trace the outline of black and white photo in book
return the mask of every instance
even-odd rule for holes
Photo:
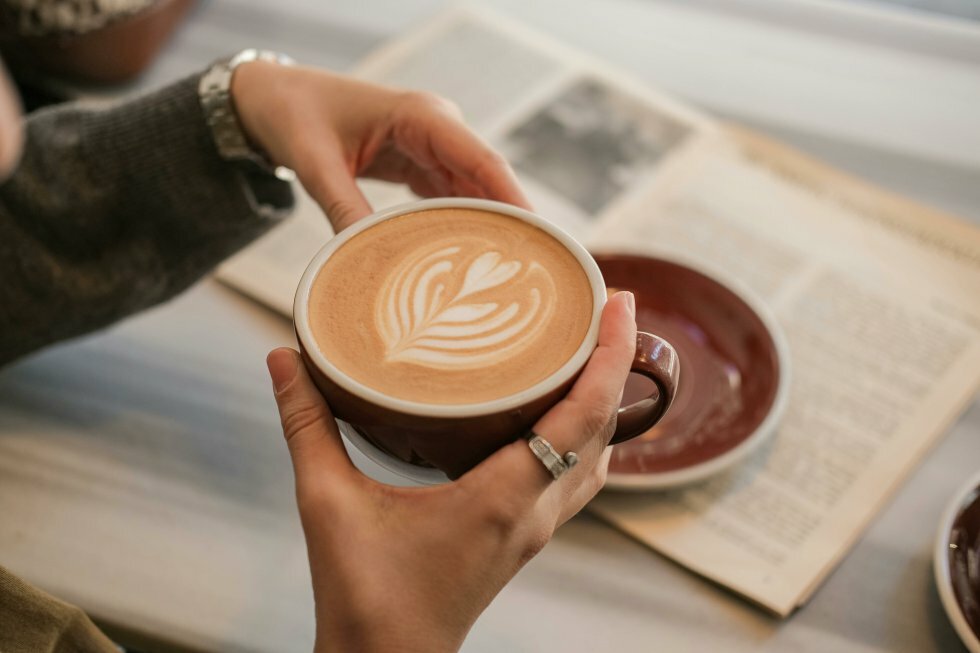
[[[587,215],[594,217],[619,195],[630,188],[643,176],[651,172],[665,155],[682,142],[690,131],[686,125],[614,87],[591,78],[579,78],[541,108],[510,130],[502,140],[502,150],[523,179],[528,179],[565,198]]]

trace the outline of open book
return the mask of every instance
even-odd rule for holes
[[[788,412],[771,444],[738,467],[703,484],[669,492],[642,494],[603,493],[589,507],[595,514],[654,549],[782,616],[807,600],[918,461],[972,398],[980,382],[980,230],[863,184],[759,136],[720,123],[522,27],[482,12],[456,9],[369,56],[356,74],[386,84],[431,90],[456,100],[471,123],[512,161],[537,211],[562,226],[594,251],[681,251],[686,257],[701,258],[752,288],[772,308],[790,341],[793,380]],[[220,268],[219,278],[288,315],[304,267],[330,234],[325,218],[303,193],[296,217]],[[375,209],[413,199],[406,190],[380,183],[364,184]]]

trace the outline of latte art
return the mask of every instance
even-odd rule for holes
[[[505,359],[527,346],[540,335],[553,310],[554,282],[546,270],[535,261],[506,260],[502,253],[489,249],[493,244],[474,238],[456,239],[457,245],[436,244],[412,255],[391,273],[375,307],[375,322],[385,346],[385,359],[437,368],[467,369],[485,366]]]
[[[579,350],[593,318],[594,304],[591,284],[581,264],[565,245],[546,232],[517,218],[483,210],[449,208],[424,210],[388,219],[359,232],[338,248],[323,265],[312,285],[309,301],[310,328],[321,353],[344,374],[369,388],[400,399],[435,404],[465,404],[489,401],[530,388],[562,367]]]

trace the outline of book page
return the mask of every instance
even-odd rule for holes
[[[686,182],[675,179],[669,191],[646,194],[608,218],[603,238],[592,241],[593,249],[680,252],[748,285],[770,305],[787,336],[791,353],[791,391],[787,413],[770,445],[730,472],[689,488],[656,494],[604,493],[589,506],[596,514],[648,545],[783,616],[809,597],[908,473],[974,395],[980,381],[980,230],[880,193],[753,135],[734,133],[726,142],[704,149]]]

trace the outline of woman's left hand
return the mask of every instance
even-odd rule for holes
[[[277,164],[293,169],[304,187],[325,211],[337,232],[373,211],[354,181],[359,176],[406,184],[420,196],[465,196],[493,199],[528,208],[528,204],[508,163],[465,124],[457,106],[441,97],[427,93],[392,89],[321,70],[257,61],[239,65],[234,74],[230,91],[245,134]]]
[[[576,451],[580,463],[556,481],[520,438],[505,446],[454,482],[426,488],[395,487],[381,484],[361,474],[349,459],[331,412],[296,352],[282,348],[269,354],[268,363],[285,437],[294,467],[298,508],[307,541],[317,619],[316,652],[355,651],[451,652],[458,649],[475,620],[507,582],[547,543],[557,527],[578,512],[603,487],[609,458],[608,444],[615,429],[616,414],[636,348],[635,301],[630,293],[620,292],[608,300],[601,319],[597,347],[567,396],[544,415],[532,428],[560,451]]]

